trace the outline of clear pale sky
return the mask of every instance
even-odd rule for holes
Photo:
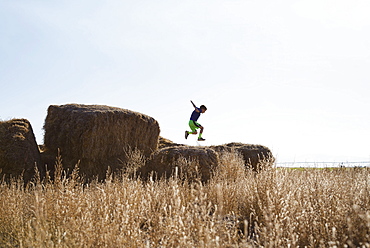
[[[207,106],[208,110],[198,121],[204,126],[205,145],[241,142],[268,146],[280,162],[297,161],[370,161],[370,0],[289,0],[277,1],[239,0],[187,0],[183,1],[121,0],[100,1],[96,0],[65,1],[15,0],[0,0],[0,119],[23,118],[30,120],[39,144],[43,143],[43,126],[48,105],[73,103],[109,105],[137,111],[153,117],[159,122],[162,136],[175,142],[196,145],[195,136],[184,139],[184,132],[193,109],[190,100]]]

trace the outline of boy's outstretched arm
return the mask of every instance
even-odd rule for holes
[[[195,111],[199,113],[200,112],[194,103],[191,101],[191,102],[195,109]]]
[[[192,100],[191,102],[195,109],[196,108],[197,108],[195,104],[194,104]]]

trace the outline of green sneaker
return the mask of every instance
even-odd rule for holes
[[[202,138],[198,138],[198,141],[204,141],[206,140]]]

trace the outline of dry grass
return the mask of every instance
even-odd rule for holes
[[[67,178],[61,170],[62,166],[58,161],[55,180],[35,183],[24,189],[22,180],[14,180],[11,184],[0,183],[0,247],[306,247],[370,247],[370,172],[369,168],[357,169],[310,170],[270,169],[257,173],[245,169],[242,158],[234,153],[223,153],[220,157],[220,165],[209,183],[205,184],[198,182],[192,183],[173,177],[167,180],[148,180],[132,179],[126,172],[119,175],[108,175],[104,183],[95,181],[85,184],[78,176],[77,169]],[[131,163],[133,168],[140,166],[141,157],[135,151]]]

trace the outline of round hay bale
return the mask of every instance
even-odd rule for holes
[[[63,167],[71,169],[79,162],[80,173],[89,178],[98,175],[100,179],[105,177],[108,166],[114,171],[121,168],[125,165],[127,157],[127,151],[134,148],[139,150],[146,156],[150,156],[151,153],[157,149],[160,129],[157,121],[146,115],[125,109],[100,105],[67,104],[58,106],[54,105],[49,106],[47,115],[44,126],[45,134],[44,138],[46,153],[57,156],[59,148],[63,161]]]
[[[218,153],[223,152],[230,152],[234,151],[240,153],[245,161],[245,165],[247,168],[251,168],[255,171],[259,171],[264,168],[268,167],[272,167],[275,161],[275,159],[270,149],[264,146],[251,144],[237,143],[235,142],[217,146],[209,146],[213,149]]]
[[[35,165],[43,176],[44,171],[41,162],[39,150],[35,138],[32,127],[29,121],[25,119],[13,119],[8,121],[0,121],[0,168],[2,176],[5,175],[6,180],[10,179],[10,177],[17,177],[23,173],[23,179],[25,183],[29,182],[35,174]]]
[[[212,149],[204,147],[179,146],[169,147],[156,151],[148,162],[144,166],[140,168],[139,173],[146,179],[153,171],[159,179],[163,177],[169,178],[176,174],[176,166],[177,168],[177,173],[179,177],[193,180],[198,178],[203,182],[208,181],[211,177],[212,172],[214,167],[218,166],[219,162],[218,154]]]
[[[164,138],[160,136],[159,135],[158,145],[158,149],[162,149],[167,147],[182,146],[187,146],[183,144],[179,144],[175,143],[172,141],[168,139]]]

